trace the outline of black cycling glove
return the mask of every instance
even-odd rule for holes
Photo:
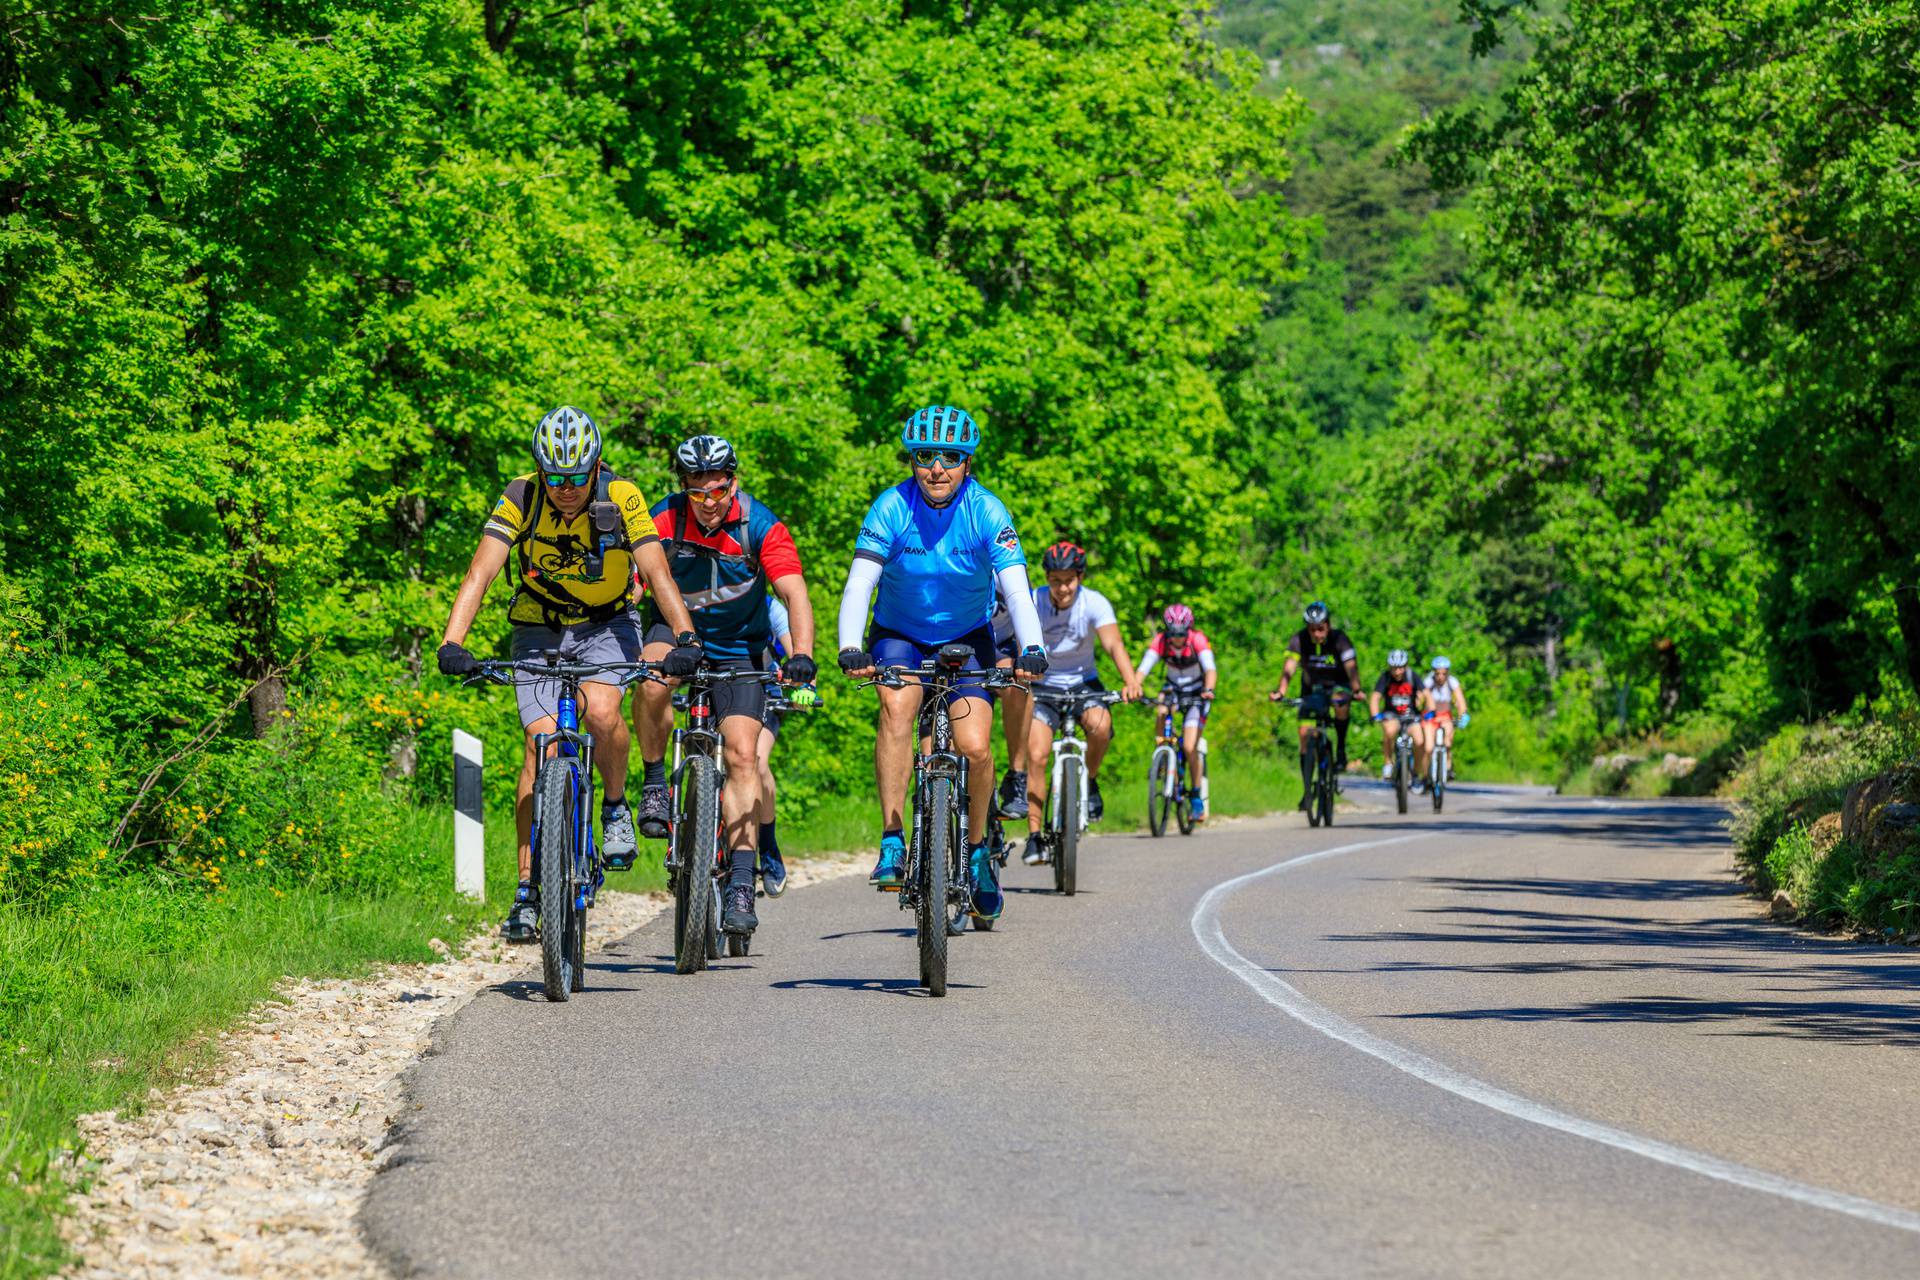
[[[796,654],[791,656],[782,664],[781,673],[784,680],[797,684],[811,684],[816,680],[818,672],[816,661],[809,654]]]
[[[1043,674],[1048,670],[1049,663],[1045,651],[1037,646],[1029,646],[1015,659],[1015,667],[1018,672],[1036,676]]]
[[[693,632],[685,632],[676,637],[676,646],[667,653],[662,661],[662,669],[667,676],[675,678],[689,677],[696,672],[704,656],[704,650]]]
[[[437,652],[437,662],[439,671],[444,675],[457,678],[471,676],[479,670],[479,663],[463,645],[452,642],[442,643]]]
[[[847,649],[841,651],[837,656],[838,663],[843,672],[850,672],[867,669],[875,665],[873,656],[864,649]]]

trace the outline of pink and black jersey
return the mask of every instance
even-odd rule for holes
[[[1210,644],[1203,632],[1193,627],[1181,641],[1169,641],[1164,630],[1157,633],[1150,642],[1139,671],[1143,678],[1156,662],[1165,663],[1167,683],[1179,687],[1197,687],[1203,683],[1204,672],[1215,665]]]

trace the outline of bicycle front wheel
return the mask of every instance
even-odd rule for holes
[[[538,778],[540,845],[536,855],[540,863],[540,928],[543,988],[549,1001],[567,1002],[573,989],[575,948],[572,934],[576,916],[574,874],[577,779],[570,761],[554,758],[543,767]]]
[[[685,761],[681,793],[684,805],[676,833],[680,838],[676,888],[676,973],[689,974],[705,968],[710,956],[718,953],[714,916],[713,874],[717,841],[718,782],[711,759],[696,754]]]
[[[1436,746],[1433,759],[1433,776],[1431,786],[1433,808],[1435,812],[1442,812],[1447,775],[1450,762],[1448,749],[1443,746]]]
[[[1155,750],[1150,763],[1148,814],[1150,832],[1156,839],[1164,835],[1171,806],[1174,802],[1174,754],[1170,748],[1162,747]]]
[[[931,996],[943,997],[947,990],[948,928],[948,904],[954,818],[952,779],[935,777],[926,788],[928,804],[925,815],[916,815],[926,838],[918,859],[920,878],[916,920],[921,980]]]
[[[1394,775],[1396,798],[1399,813],[1404,814],[1408,813],[1410,763],[1407,752],[1403,746],[1396,748]]]
[[[1077,883],[1077,850],[1080,833],[1081,779],[1078,768],[1065,768],[1062,773],[1061,787],[1056,812],[1059,818],[1059,828],[1054,859],[1055,888],[1063,896],[1075,895]]]

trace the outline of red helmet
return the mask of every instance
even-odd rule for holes
[[[1061,540],[1047,548],[1042,557],[1042,566],[1045,571],[1063,570],[1084,573],[1087,567],[1087,555],[1084,549],[1069,541]]]

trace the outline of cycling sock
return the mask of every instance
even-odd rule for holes
[[[1300,754],[1300,764],[1303,787],[1310,793],[1313,780],[1313,769],[1312,758],[1309,752],[1303,750]]]
[[[656,761],[643,761],[643,785],[650,786],[665,785],[667,780],[665,763],[663,759]]]
[[[1336,731],[1337,757],[1342,760],[1346,760],[1347,752],[1347,739],[1349,727],[1349,720],[1336,720],[1335,725]]]
[[[758,844],[760,850],[778,858],[780,852],[775,831],[776,822],[759,823],[759,835]]]
[[[623,791],[619,796],[606,796],[602,798],[602,806],[603,814],[617,806],[625,803],[625,796]]]
[[[888,827],[883,829],[882,838],[884,839],[889,836],[904,839],[904,831],[903,827]]]
[[[757,856],[753,849],[735,849],[729,856],[729,881],[730,887],[744,886],[750,889],[754,886],[754,875]]]

